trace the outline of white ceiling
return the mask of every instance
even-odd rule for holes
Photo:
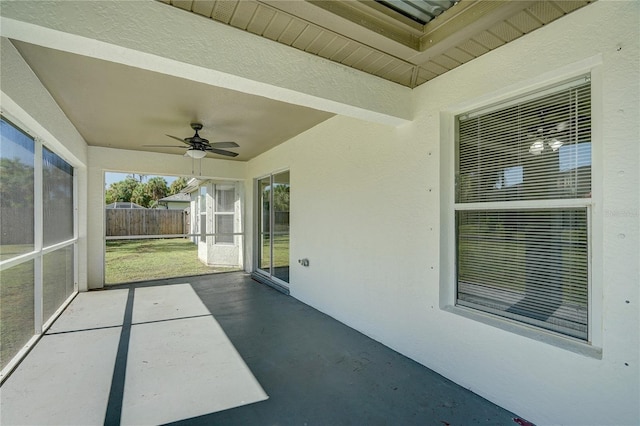
[[[160,145],[175,146],[181,144],[165,135],[169,134],[182,138],[193,136],[193,130],[188,125],[192,122],[200,122],[205,126],[199,134],[211,142],[234,141],[241,147],[228,150],[239,153],[235,160],[246,161],[264,152],[327,119],[333,114],[163,74],[17,41],[12,42],[90,146],[96,146],[177,154],[185,152],[187,148],[155,148],[142,145]],[[209,157],[231,159],[210,153]]]

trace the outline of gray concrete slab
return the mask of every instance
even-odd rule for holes
[[[252,280],[243,272],[135,284],[81,295],[77,298],[1,388],[1,424],[157,424],[170,422],[181,425],[467,425],[475,424],[514,425],[515,415],[485,400],[428,369],[308,306]]]
[[[291,297],[285,296],[238,273],[217,275],[215,279],[195,278],[190,282],[204,303],[218,321],[270,398],[265,401],[174,423],[182,425],[436,425],[514,425],[515,415],[495,405],[432,371]]]

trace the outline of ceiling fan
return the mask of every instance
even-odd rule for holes
[[[234,148],[240,146],[235,142],[218,142],[210,143],[207,139],[200,137],[198,131],[202,129],[203,125],[200,123],[191,123],[190,126],[195,132],[194,136],[183,139],[172,135],[165,135],[189,146],[188,150],[186,151],[185,155],[196,159],[200,159],[206,156],[207,152],[211,152],[216,154],[230,157],[234,157],[238,156],[238,153],[226,150],[221,148]],[[149,147],[178,148],[184,148],[184,146],[152,145],[143,145]]]

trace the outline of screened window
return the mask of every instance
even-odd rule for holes
[[[29,343],[35,339],[34,335],[42,333],[62,306],[70,301],[70,296],[76,291],[75,276],[74,188],[73,167],[43,145],[42,141],[35,139],[2,116],[0,120],[0,370],[0,381],[7,377],[6,373],[17,365],[19,358],[25,355]]]
[[[585,77],[534,95],[456,117],[456,184],[455,205],[457,288],[456,304],[588,341],[589,238],[589,213],[591,198],[591,94],[589,78]]]
[[[1,139],[0,164],[0,260],[30,252],[34,250],[34,193],[35,141],[3,118],[0,121],[0,135]]]
[[[215,205],[216,207],[214,215],[215,215],[215,244],[234,244],[234,224],[235,202],[235,189],[233,186],[223,185],[216,185],[215,197],[216,201]]]
[[[73,222],[73,167],[47,148],[43,148],[43,237],[45,247],[54,244],[72,239],[74,237]]]

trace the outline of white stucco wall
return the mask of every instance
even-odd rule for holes
[[[639,315],[639,140],[640,58],[638,26],[640,13],[639,3],[599,1],[415,89],[415,122],[395,128],[337,116],[248,163],[247,191],[252,190],[251,180],[275,170],[291,168],[291,291],[292,295],[427,366],[475,392],[537,424],[640,424]],[[442,112],[497,100],[591,68],[594,73],[594,192],[593,224],[594,264],[594,306],[600,306],[593,327],[600,331],[601,360],[454,314],[440,309],[440,278],[445,275],[440,265],[441,173],[448,165],[439,163],[443,145],[450,142],[441,130]],[[311,264],[307,269],[296,262],[305,256]]]
[[[8,39],[2,37],[0,41],[0,77],[0,109],[11,120],[34,137],[41,139],[44,145],[48,147],[74,167],[76,183],[78,226],[78,286],[81,291],[87,288],[87,270],[86,266],[87,252],[87,200],[86,196],[87,186],[87,145],[82,137]]]

